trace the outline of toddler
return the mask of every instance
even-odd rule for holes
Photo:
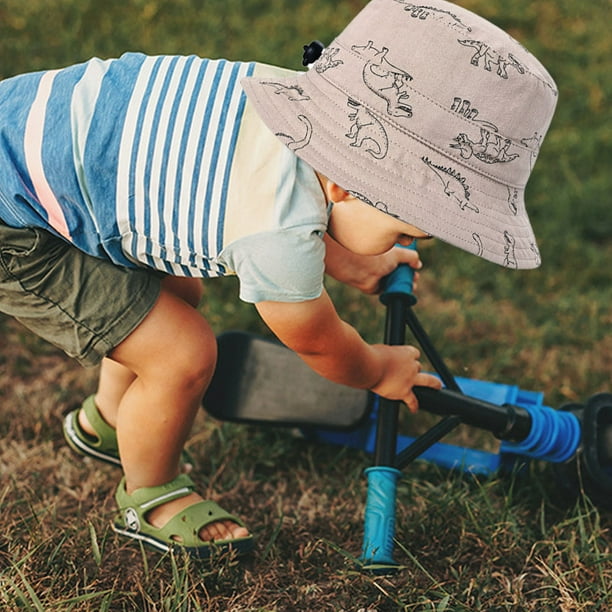
[[[248,552],[254,542],[241,520],[200,497],[181,465],[181,452],[215,367],[217,341],[198,309],[204,278],[236,274],[240,281],[240,299],[254,304],[267,326],[317,372],[332,381],[372,391],[418,409],[412,386],[440,387],[438,379],[422,372],[416,347],[368,344],[338,315],[323,286],[324,273],[367,293],[379,292],[381,280],[402,263],[421,269],[418,253],[397,247],[432,235],[498,264],[515,268],[536,267],[541,261],[524,205],[524,188],[556,105],[556,85],[538,61],[503,31],[463,8],[440,0],[421,5],[403,0],[372,0],[304,73],[256,63],[128,53],[117,59],[96,59],[66,68],[17,76],[0,82],[0,309],[86,365],[101,364],[98,391],[65,419],[64,431],[69,444],[79,452],[120,465],[124,475],[117,489],[115,531],[165,551],[177,546],[197,557],[208,557],[212,548]]]

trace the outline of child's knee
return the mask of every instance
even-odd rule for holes
[[[115,360],[127,366],[139,376],[155,383],[174,385],[181,391],[205,389],[212,376],[216,364],[217,350],[216,338],[208,323],[199,312],[168,291],[162,291],[156,304],[148,315],[141,323],[109,356]]]
[[[160,375],[169,379],[183,392],[190,390],[196,392],[205,390],[211,379],[216,365],[217,355],[217,345],[215,335],[205,319],[197,312],[195,316],[190,316],[180,321],[181,330],[167,347],[167,352],[160,361],[151,367],[151,375],[156,376]]]
[[[183,380],[182,384],[196,387],[204,390],[208,385],[214,373],[217,360],[217,348],[216,337],[205,319],[201,317],[199,329],[191,328],[192,333],[189,337],[187,342],[177,348],[177,365],[180,370],[179,374]]]

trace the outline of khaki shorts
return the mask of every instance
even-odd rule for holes
[[[85,365],[95,365],[133,331],[153,307],[159,295],[162,277],[154,271],[127,269],[85,254],[66,242],[43,230],[10,228],[0,223],[0,311],[14,317],[36,334],[55,345]]]

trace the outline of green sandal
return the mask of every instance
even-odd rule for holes
[[[63,423],[63,432],[67,443],[77,453],[120,467],[121,463],[117,441],[116,430],[109,425],[102,417],[96,405],[93,394],[85,400],[80,408],[73,410],[65,416]],[[79,423],[78,416],[82,409],[97,436],[90,435],[83,430]],[[187,472],[193,465],[193,459],[187,451],[183,450],[181,456],[183,467]]]
[[[205,542],[199,536],[200,530],[208,525],[221,520],[231,520],[244,528],[244,522],[220,508],[214,501],[203,501],[195,503],[177,514],[161,528],[155,527],[146,521],[146,514],[154,508],[172,500],[187,496],[194,491],[194,484],[189,476],[182,474],[165,485],[141,488],[128,495],[125,490],[125,477],[121,481],[114,496],[120,511],[112,525],[114,532],[141,542],[163,552],[182,550],[197,559],[207,559],[213,554],[220,554],[232,550],[241,556],[253,550],[253,536],[228,540]]]

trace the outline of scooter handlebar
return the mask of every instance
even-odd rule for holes
[[[414,269],[407,264],[401,264],[385,279],[385,288],[380,298],[381,302],[387,306],[392,296],[402,296],[408,301],[409,305],[413,305],[418,301],[413,292],[414,278]],[[408,246],[396,245],[417,251],[416,239]]]

